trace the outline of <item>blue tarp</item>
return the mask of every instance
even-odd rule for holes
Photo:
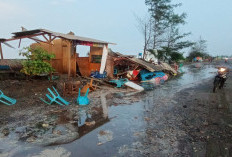
[[[165,73],[161,72],[150,72],[146,70],[141,70],[140,72],[141,80],[144,81],[150,80],[157,77],[161,77],[165,76]]]

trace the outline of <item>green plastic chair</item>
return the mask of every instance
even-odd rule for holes
[[[0,102],[1,102],[7,105],[14,105],[17,101],[17,100],[9,97],[5,95],[4,94],[0,89]]]
[[[56,96],[49,87],[48,89],[47,87],[47,89],[50,93],[52,96],[52,97],[48,94],[46,94],[47,98],[51,101],[49,102],[48,102],[41,98],[40,99],[47,104],[50,105],[55,102],[56,103],[62,106],[64,105],[68,105],[71,104],[62,98],[54,87],[52,87],[56,94]]]

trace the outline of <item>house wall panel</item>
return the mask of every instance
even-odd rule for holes
[[[77,63],[81,74],[83,76],[89,76],[90,74],[90,69],[89,71],[90,68],[89,57],[77,57],[76,60]]]

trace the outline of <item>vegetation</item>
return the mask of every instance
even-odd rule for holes
[[[180,26],[185,25],[186,13],[178,14],[174,12],[176,8],[181,6],[181,3],[177,4],[172,4],[172,0],[145,0],[145,4],[149,7],[149,18],[146,20],[138,20],[145,40],[144,47],[144,54],[147,50],[151,52],[152,48],[158,50],[158,60],[171,60],[178,61],[183,59],[183,54],[182,50],[193,45],[193,43],[187,40],[184,40],[186,36],[190,35],[190,33],[181,33]]]
[[[20,55],[26,57],[26,60],[21,64],[23,64],[23,68],[22,68],[21,72],[29,76],[36,75],[48,74],[54,70],[49,62],[51,59],[55,57],[53,54],[48,54],[48,51],[44,50],[43,48],[39,47],[34,48],[26,47],[25,49],[24,47],[22,51],[21,49]]]
[[[196,42],[195,42],[191,48],[190,52],[187,58],[188,61],[192,61],[193,58],[198,57],[207,58],[211,58],[211,57],[207,52],[207,46],[206,42],[208,42],[200,37],[200,39]]]

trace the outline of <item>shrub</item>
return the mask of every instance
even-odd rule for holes
[[[48,54],[48,51],[40,47],[30,48],[31,47],[26,47],[22,50],[20,51],[20,55],[26,57],[26,60],[22,62],[23,66],[23,67],[21,71],[23,73],[30,76],[35,75],[39,75],[48,74],[54,71],[54,70],[49,62],[49,61],[55,57],[55,55],[53,54]]]

